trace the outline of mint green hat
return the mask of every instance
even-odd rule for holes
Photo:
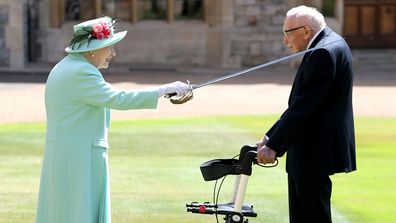
[[[115,29],[115,21],[108,17],[103,17],[95,19],[86,21],[76,25],[73,27],[74,33],[73,37],[69,45],[65,50],[68,53],[78,53],[90,51],[95,50],[109,46],[114,44],[118,42],[124,38],[127,32],[128,31],[123,31],[118,33],[114,33]]]

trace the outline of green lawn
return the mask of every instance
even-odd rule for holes
[[[194,201],[212,201],[212,193],[214,182],[204,182],[198,166],[208,160],[218,158],[230,158],[239,153],[240,147],[245,144],[254,144],[278,117],[275,116],[232,116],[226,117],[191,118],[187,119],[168,119],[113,122],[110,133],[110,162],[113,223],[139,222],[174,223],[178,222],[189,223],[204,223],[215,222],[215,217],[186,213],[185,204]],[[396,161],[396,118],[356,118],[356,125],[358,170],[350,174],[340,174],[333,177],[333,222],[381,223],[396,222]],[[42,122],[33,124],[0,124],[0,223],[6,222],[21,223],[34,222],[45,132],[45,126]],[[255,167],[249,181],[245,201],[252,204],[259,217],[253,218],[249,222],[264,222],[271,223],[288,222],[287,193],[287,183],[284,168],[284,157],[278,167],[270,169]],[[230,199],[233,185],[233,177],[228,177],[223,185],[219,200],[224,203]]]

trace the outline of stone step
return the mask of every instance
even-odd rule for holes
[[[391,59],[396,60],[396,50],[390,50],[386,49],[388,50],[352,50],[352,54],[355,58],[364,59]]]
[[[381,64],[370,64],[357,61],[358,62],[354,62],[354,66],[357,67],[364,69],[365,68],[372,70],[386,70],[391,71],[391,70],[395,71],[396,69],[396,65],[395,63]]]
[[[355,66],[363,68],[373,69],[390,70],[396,70],[396,49],[353,49],[352,52],[354,62]]]

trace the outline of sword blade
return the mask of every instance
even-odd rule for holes
[[[196,84],[192,84],[192,89],[196,89],[212,84],[232,78],[238,76],[257,70],[263,68],[291,59],[312,51],[322,48],[326,46],[340,41],[345,39],[340,39],[335,41],[319,46],[297,53],[287,56],[268,62],[264,64],[258,65],[244,70],[219,77],[208,81]]]

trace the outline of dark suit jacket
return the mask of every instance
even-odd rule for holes
[[[267,133],[270,139],[267,143],[268,147],[277,151],[277,156],[282,156],[287,151],[286,170],[293,179],[305,179],[325,176],[340,172],[348,172],[356,170],[355,139],[352,100],[353,73],[351,52],[346,42],[342,40],[305,54],[296,75],[289,98],[287,109]],[[315,38],[310,47],[320,46],[343,38],[327,27]]]

